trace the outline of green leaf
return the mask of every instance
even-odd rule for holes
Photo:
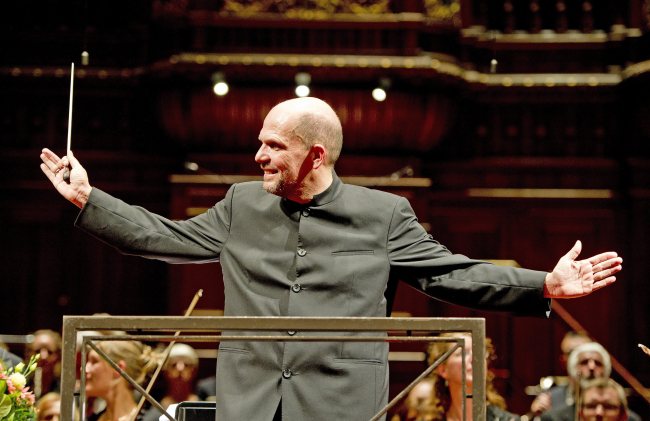
[[[11,400],[8,396],[3,394],[1,399],[0,397],[0,419],[7,416],[11,411],[13,406]]]

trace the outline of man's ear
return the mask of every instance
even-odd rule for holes
[[[319,168],[321,165],[325,165],[326,162],[327,150],[322,144],[316,144],[312,145],[311,150],[312,168],[315,169]]]

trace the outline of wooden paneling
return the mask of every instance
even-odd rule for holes
[[[576,240],[580,239],[584,245],[582,256],[586,257],[612,247],[611,239],[619,235],[615,210],[615,204],[589,201],[582,203],[572,200],[545,203],[537,200],[489,200],[459,202],[451,206],[438,201],[425,218],[431,223],[433,235],[455,252],[479,258],[494,259],[514,259],[524,267],[541,270],[551,270],[558,259],[569,250]],[[434,314],[445,316],[479,316],[487,318],[488,334],[493,337],[499,357],[495,365],[510,376],[507,380],[509,401],[513,409],[523,413],[530,401],[523,393],[524,386],[536,384],[543,373],[558,374],[564,372],[557,362],[559,338],[568,327],[554,315],[549,320],[513,317],[505,315],[484,313],[444,306]],[[605,291],[596,293],[592,296],[563,304],[592,334],[616,355],[619,350],[620,321],[628,311],[625,306],[626,286],[622,282]]]
[[[373,100],[369,93],[373,85],[366,89],[320,86],[315,81],[312,87],[313,94],[329,102],[339,115],[344,129],[346,151],[353,153],[386,153],[398,149],[406,153],[431,151],[447,134],[454,119],[455,103],[447,92],[438,92],[434,95],[425,95],[421,93],[397,91],[390,93],[390,102],[383,103]],[[159,100],[159,118],[167,136],[187,148],[196,151],[226,151],[230,153],[255,151],[259,145],[258,136],[264,117],[273,105],[286,99],[293,85],[285,83],[283,87],[266,87],[264,98],[259,97],[259,88],[234,86],[235,94],[217,98],[205,85],[189,90],[185,87],[173,90],[163,87]]]

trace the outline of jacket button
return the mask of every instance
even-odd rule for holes
[[[296,283],[291,286],[291,290],[295,293],[297,293],[301,291],[302,289],[301,285]]]
[[[300,247],[297,251],[297,254],[302,257],[306,255],[307,253],[305,249],[301,248]]]
[[[287,334],[291,336],[294,336],[297,332],[293,330],[289,330],[288,332],[287,330]]]
[[[302,216],[304,217],[306,217],[310,216],[310,210],[309,208],[305,208],[307,209],[302,210]]]
[[[282,372],[282,374],[283,378],[288,379],[292,376],[292,373],[290,369],[284,369]]]

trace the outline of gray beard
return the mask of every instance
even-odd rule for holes
[[[286,193],[288,189],[288,184],[283,176],[280,176],[276,183],[268,184],[263,184],[264,188],[268,193],[283,197]]]
[[[268,193],[273,194],[282,198],[287,198],[291,195],[299,196],[299,184],[295,181],[286,180],[288,179],[284,176],[280,176],[276,183],[263,185],[264,188]]]

